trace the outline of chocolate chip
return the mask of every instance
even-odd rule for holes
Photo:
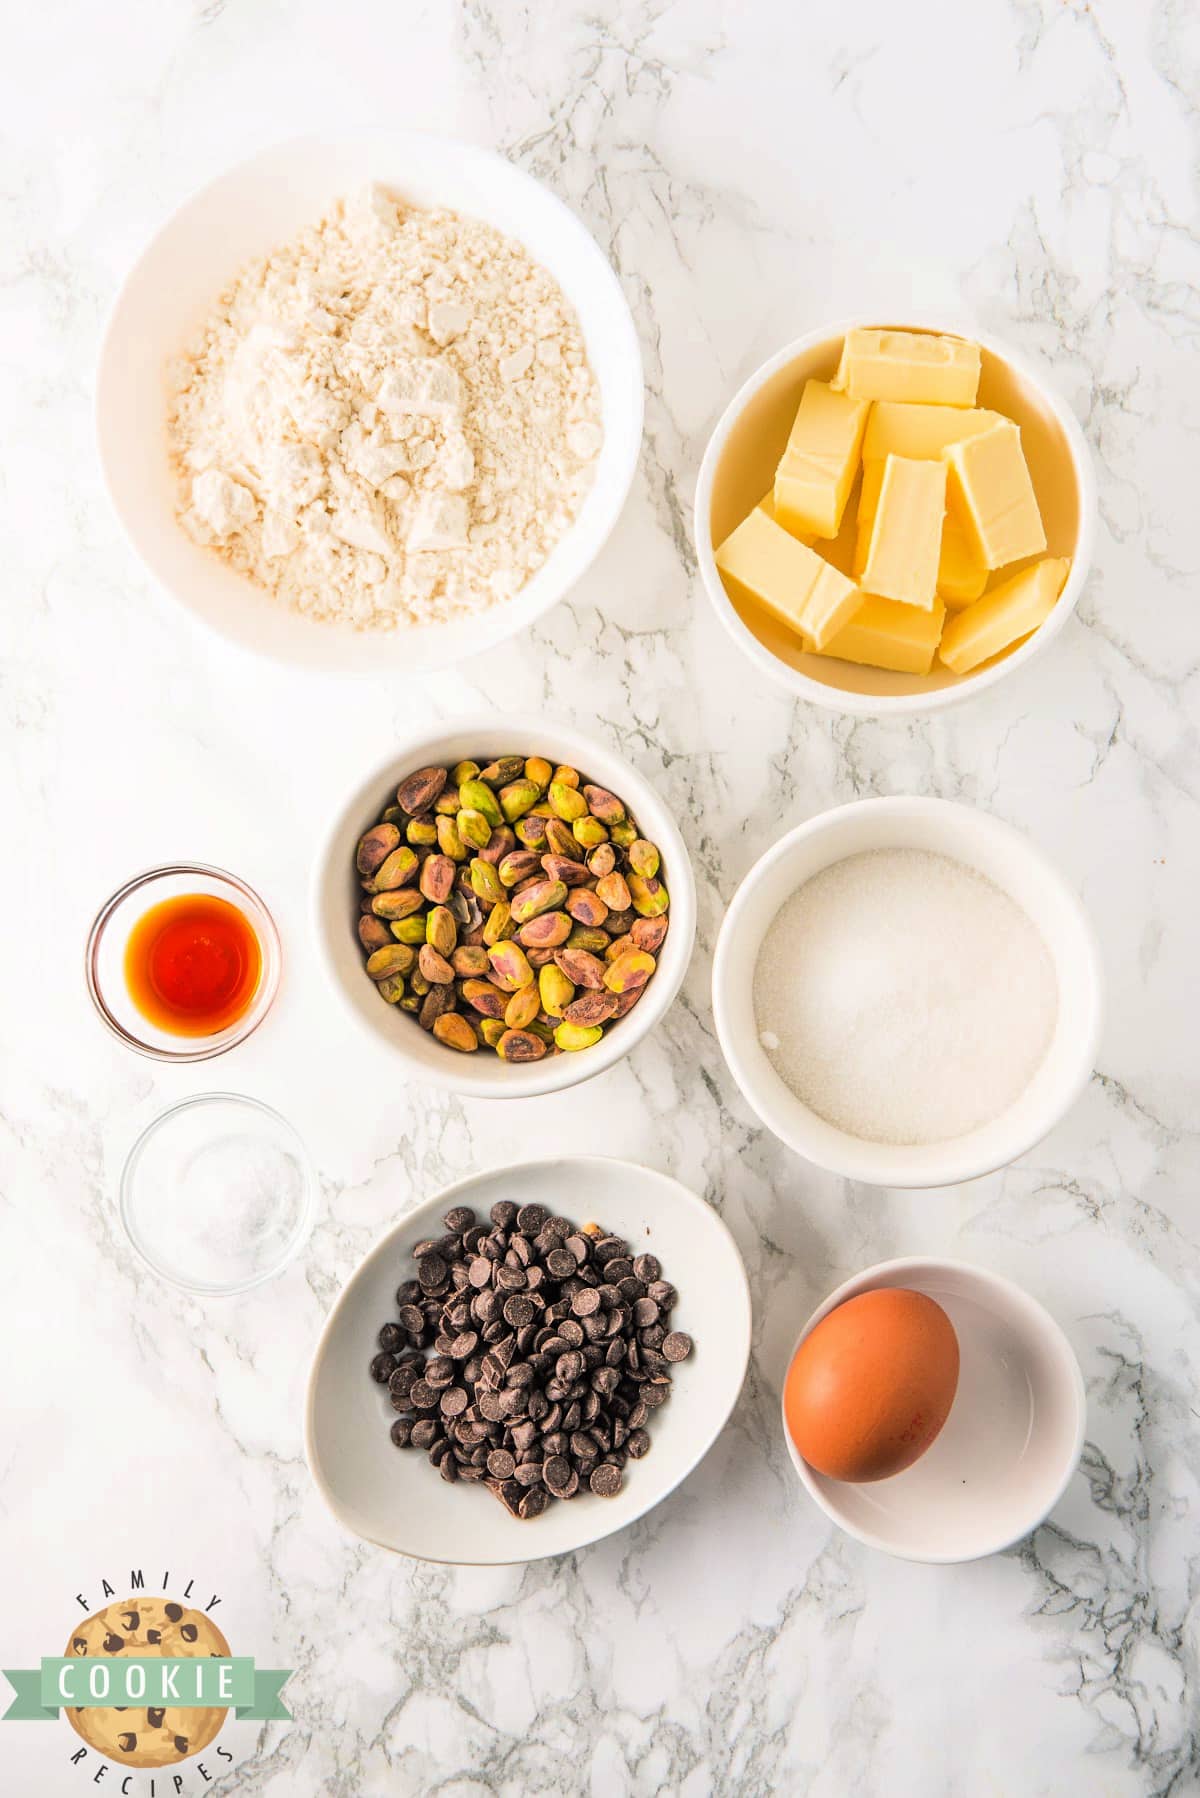
[[[165,1709],[159,1708],[148,1708],[147,1713],[147,1722],[149,1727],[156,1730],[163,1726],[165,1715]]]
[[[183,1608],[178,1603],[170,1602],[165,1605],[165,1613],[168,1620],[172,1622],[179,1622],[183,1615]]]
[[[417,1264],[418,1279],[423,1292],[436,1291],[445,1281],[448,1273],[447,1264],[436,1250],[432,1250],[420,1258]]]
[[[484,1482],[515,1518],[537,1517],[552,1500],[571,1500],[585,1485],[603,1497],[618,1493],[627,1459],[639,1460],[651,1443],[645,1419],[669,1394],[670,1360],[690,1353],[691,1340],[662,1322],[677,1297],[654,1256],[633,1256],[627,1243],[590,1225],[581,1231],[540,1205],[500,1201],[491,1209],[489,1229],[465,1206],[446,1211],[444,1235],[415,1245],[416,1277],[396,1286],[398,1321],[383,1326],[370,1372],[397,1412],[390,1431],[395,1446],[423,1449],[445,1481]]]
[[[105,1637],[103,1644],[103,1651],[107,1654],[111,1655],[119,1653],[124,1649],[125,1643],[121,1637],[110,1631]]]
[[[573,1473],[570,1463],[564,1455],[552,1455],[543,1463],[543,1476],[546,1487],[556,1497],[561,1497],[565,1495]]]
[[[136,1610],[129,1610],[122,1614],[122,1625],[126,1631],[131,1632],[138,1630],[140,1622],[140,1613]]]
[[[188,1751],[189,1741],[187,1737],[182,1735],[175,1735],[173,1741],[176,1751],[182,1755],[186,1755]]]
[[[117,1735],[117,1746],[120,1751],[127,1754],[135,1751],[137,1746],[137,1735],[132,1732],[123,1732]]]
[[[525,1454],[533,1445],[537,1436],[537,1431],[533,1421],[527,1421],[513,1426],[511,1431],[513,1444],[519,1454]]]
[[[198,1639],[198,1629],[196,1625],[188,1623],[181,1625],[180,1634],[184,1642],[193,1643]]]
[[[147,1643],[150,1645],[158,1645],[161,1641],[161,1634],[158,1630],[150,1629],[147,1633]]]

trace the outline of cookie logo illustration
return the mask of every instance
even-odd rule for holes
[[[90,1746],[116,1765],[146,1768],[165,1767],[202,1752],[215,1738],[228,1716],[228,1707],[188,1708],[169,1704],[142,1708],[124,1705],[67,1707],[64,1713],[74,1730]],[[72,1632],[64,1652],[66,1657],[229,1658],[229,1645],[220,1629],[203,1613],[162,1598],[144,1599],[138,1596],[96,1612]]]
[[[74,1735],[60,1734],[59,1749],[85,1780],[128,1798],[182,1798],[205,1787],[237,1758],[225,1726],[292,1719],[280,1696],[290,1670],[258,1668],[252,1656],[235,1653],[212,1613],[224,1601],[207,1586],[192,1596],[198,1581],[174,1582],[165,1572],[158,1592],[148,1591],[142,1570],[133,1568],[126,1586],[100,1580],[98,1592],[73,1596],[82,1620],[71,1627],[62,1654],[43,1656],[39,1666],[0,1669],[15,1695],[0,1721],[67,1722]]]

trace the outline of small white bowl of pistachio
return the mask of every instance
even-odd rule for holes
[[[537,717],[472,717],[397,749],[356,788],[338,813],[319,859],[314,892],[315,935],[328,977],[354,1022],[417,1080],[476,1097],[522,1097],[565,1089],[611,1067],[658,1024],[677,994],[690,960],[696,921],[695,885],[687,851],[670,810],[635,769],[595,740]]]

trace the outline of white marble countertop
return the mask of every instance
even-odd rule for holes
[[[77,1604],[144,1563],[222,1595],[224,1629],[262,1664],[291,1667],[292,1725],[229,1722],[223,1791],[254,1794],[880,1794],[890,1798],[1119,1798],[1200,1791],[1195,1612],[1199,1565],[1195,1000],[1200,993],[1195,488],[1199,264],[1194,191],[1200,40],[1180,0],[980,0],[972,6],[633,0],[396,4],[383,0],[121,0],[102,10],[52,0],[24,10],[0,78],[5,149],[2,315],[4,982],[0,1156],[4,1665],[58,1652]],[[529,635],[424,689],[322,680],[264,666],[201,634],[142,574],[106,506],[91,443],[91,380],[103,315],[132,256],[164,213],[218,167],[297,130],[378,120],[435,128],[498,146],[578,209],[618,267],[641,333],[650,392],[641,475],[618,530],[588,579]],[[300,1405],[309,1351],[338,1284],[376,1234],[423,1194],[476,1167],[564,1148],[617,1152],[674,1173],[720,1207],[748,1262],[757,1310],[753,1368],[731,1425],[693,1478],[639,1526],[569,1560],[492,1573],[416,1566],[345,1538],[322,1509],[301,1459]],[[730,653],[693,577],[688,508],[703,440],[733,387],[769,350],[829,317],[953,308],[1052,369],[1085,426],[1101,480],[1098,555],[1077,616],[1044,659],[974,702],[924,721],[854,721],[792,703]],[[758,1127],[723,1068],[707,1000],[711,950],[723,907],[748,864],[790,823],[857,795],[903,792],[968,799],[1016,824],[1058,859],[1092,911],[1107,959],[1111,1015],[1092,1087],[1049,1141],[1006,1172],[953,1191],[907,1194],[855,1189],[807,1169]],[[311,850],[343,788],[404,728],[493,700],[591,721],[673,799],[696,864],[701,931],[683,998],[632,1059],[578,1092],[506,1107],[397,1090],[335,1008],[304,948]],[[1008,1555],[944,1570],[891,1562],[833,1531],[796,1486],[775,1423],[782,1362],[799,1322],[833,1284],[878,1258],[922,1250],[970,1258],[1019,1280],[1060,1318],[1082,1359],[1091,1408],[1084,1464],[1050,1522]],[[304,1263],[240,1303],[196,1304],[156,1283],[133,1259],[113,1209],[120,1164],[139,1129],[175,1098],[224,1086],[263,1097],[302,1125],[322,1177],[322,1216]],[[129,871],[177,854],[235,867],[277,907],[290,959],[285,995],[253,1042],[217,1065],[170,1070],[126,1055],[93,1017],[79,973],[93,906]],[[7,1790],[53,1795],[93,1788],[64,1722],[0,1729]]]

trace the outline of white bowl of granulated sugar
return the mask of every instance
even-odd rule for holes
[[[1038,1143],[1073,1105],[1093,1071],[1101,1022],[1102,980],[1098,951],[1086,915],[1063,877],[1029,841],[1007,824],[969,806],[928,798],[890,797],[852,803],[819,815],[785,835],[752,866],[732,900],[718,939],[713,976],[714,1017],[724,1056],[746,1099],[769,1129],[812,1164],[866,1184],[903,1188],[936,1187],[964,1181],[1006,1165]]]
[[[580,578],[614,528],[636,470],[643,419],[643,372],[633,320],[610,264],[576,216],[542,185],[500,157],[471,145],[408,131],[301,139],[266,151],[214,180],[173,215],[137,261],[116,301],[101,353],[96,392],[100,458],[113,503],[133,546],[157,581],[204,623],[247,648],[288,664],[339,672],[421,674],[490,648],[538,618]]]

